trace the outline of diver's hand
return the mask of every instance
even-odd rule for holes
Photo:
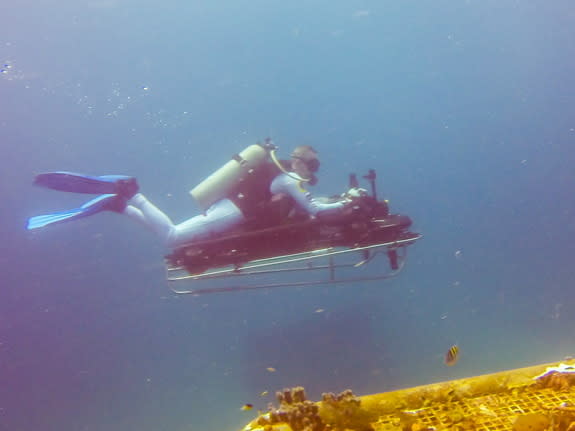
[[[376,200],[368,194],[367,190],[360,188],[352,188],[344,194],[343,200],[344,204],[343,208],[343,212],[349,216],[356,218],[370,217],[374,210],[374,203],[377,204]]]
[[[347,200],[353,200],[361,198],[368,195],[368,193],[366,189],[361,188],[357,187],[353,187],[343,194],[342,197],[343,198]]]

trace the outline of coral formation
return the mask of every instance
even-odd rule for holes
[[[320,415],[324,421],[330,424],[334,430],[341,431],[347,430],[368,431],[372,431],[371,421],[377,419],[369,415],[366,411],[361,408],[361,401],[349,389],[342,392],[338,395],[331,393],[323,393],[320,405]]]
[[[541,413],[532,413],[519,416],[515,420],[513,424],[513,431],[546,431],[549,425],[549,420],[547,416]]]
[[[258,425],[263,426],[265,431],[273,429],[272,425],[280,423],[287,423],[293,431],[331,431],[331,428],[324,423],[319,415],[319,407],[314,403],[306,399],[305,391],[303,387],[296,387],[291,389],[285,389],[276,393],[276,397],[279,405],[278,409],[270,404],[268,409],[268,413],[259,417],[257,421]]]
[[[575,431],[575,407],[568,403],[563,403],[560,406],[548,409],[548,421],[550,424],[549,430],[554,431]]]
[[[575,384],[575,373],[571,372],[563,372],[559,370],[551,370],[540,376],[536,378],[538,385],[543,388],[551,388],[557,390],[563,391],[568,390]]]
[[[317,404],[307,400],[304,387],[296,387],[275,393],[279,404],[278,408],[270,405],[267,413],[259,417],[256,423],[266,431],[273,429],[272,425],[283,423],[288,424],[293,431],[374,431],[369,423],[370,419],[366,412],[362,411],[360,407],[360,399],[354,396],[351,390],[347,390],[337,395],[330,393],[323,394],[321,403]]]

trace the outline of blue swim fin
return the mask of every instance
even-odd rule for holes
[[[87,202],[79,208],[69,210],[51,214],[32,217],[28,220],[27,229],[30,230],[44,227],[51,224],[62,223],[93,215],[99,212],[106,210],[120,212],[125,208],[125,200],[114,194],[104,194]]]
[[[118,193],[119,184],[135,182],[135,178],[123,175],[113,175],[93,176],[61,171],[38,174],[35,178],[34,184],[40,186],[60,191],[81,193],[94,194],[109,194]]]

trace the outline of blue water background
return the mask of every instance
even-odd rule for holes
[[[263,409],[272,398],[259,393],[303,384],[313,400],[324,391],[352,390],[364,394],[557,360],[573,353],[575,254],[575,77],[575,8],[570,0],[274,1],[203,1],[63,0],[58,2],[21,0],[0,5],[0,197],[0,431],[237,430],[254,416],[239,409],[246,402]],[[271,135],[284,156],[294,144],[311,144],[321,152],[322,167],[318,195],[345,191],[348,173],[378,169],[380,189],[394,211],[409,214],[425,238],[410,249],[406,269],[396,280],[345,286],[250,292],[199,297],[174,297],[166,286],[161,260],[166,251],[152,234],[114,213],[26,233],[26,217],[77,206],[84,197],[33,188],[33,174],[49,170],[136,175],[145,194],[179,222],[198,211],[186,191],[244,147]],[[443,353],[455,342],[461,347],[461,362],[449,368],[443,364]]]

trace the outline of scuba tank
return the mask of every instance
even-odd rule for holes
[[[195,199],[203,210],[207,210],[212,204],[221,199],[227,197],[234,187],[254,171],[259,166],[268,160],[270,151],[273,151],[276,147],[272,144],[270,139],[266,139],[264,144],[259,143],[251,145],[238,154],[236,154],[225,164],[220,168],[214,172],[190,191],[191,196]]]

